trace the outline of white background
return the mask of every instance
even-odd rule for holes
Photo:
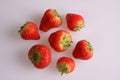
[[[0,79],[3,80],[120,80],[120,26],[120,0],[0,0]],[[39,26],[41,18],[46,10],[50,8],[56,9],[61,16],[62,16],[63,22],[63,23],[59,28],[53,29],[45,33],[46,32],[39,31],[41,38],[40,40],[30,40],[28,41],[21,39],[19,33],[17,32],[24,23],[28,21],[32,21],[36,23],[38,27]],[[74,59],[76,63],[76,67],[74,71],[70,74],[61,76],[59,72],[57,71],[56,66],[56,60],[62,56],[68,56],[73,58],[72,56],[72,52],[77,42],[82,39],[86,39],[91,42],[92,45],[94,49],[94,57],[91,59],[87,61],[79,60]],[[41,70],[37,69],[32,65],[27,56],[29,50],[33,45],[41,43],[47,46],[51,49],[53,58],[51,64],[46,68]],[[70,48],[66,51],[62,53],[58,53],[53,50],[50,46],[48,42],[48,38],[50,34],[51,33],[58,30],[63,29],[69,31],[71,34],[73,39],[73,43]],[[65,17],[67,13],[76,13],[81,15],[84,17],[86,26],[81,31],[75,32],[70,31],[66,26],[66,22]]]

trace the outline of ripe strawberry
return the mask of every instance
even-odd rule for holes
[[[58,70],[62,73],[61,74],[62,76],[65,72],[67,74],[72,72],[75,68],[75,63],[73,59],[69,57],[63,57],[59,58],[56,65]]]
[[[91,45],[90,42],[89,42],[86,40],[82,40],[77,43],[75,48],[73,52],[73,57],[77,59],[81,59],[86,60],[90,59],[93,55],[93,50]]]
[[[72,40],[70,33],[64,30],[59,30],[53,33],[49,36],[49,42],[52,48],[58,52],[62,52],[66,50],[71,44]]]
[[[51,29],[51,28],[55,28],[61,25],[62,23],[62,19],[61,18],[55,9],[50,9],[46,10],[46,11],[43,16],[41,21],[39,29],[45,32]]]
[[[50,64],[51,60],[51,53],[50,49],[46,46],[41,44],[36,44],[38,45],[35,45],[29,50],[28,57],[36,68],[42,69],[46,67]]]
[[[85,26],[85,23],[83,17],[81,15],[70,13],[68,13],[66,17],[67,25],[68,28],[72,31],[77,31],[81,29]]]
[[[36,40],[40,39],[40,37],[37,26],[35,23],[31,22],[26,22],[21,28],[19,31],[20,33],[20,35],[23,39],[28,40]]]

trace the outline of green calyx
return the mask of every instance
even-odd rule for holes
[[[40,62],[41,56],[38,51],[34,51],[34,49],[31,54],[31,57],[30,57],[33,64],[36,64]]]
[[[78,24],[75,28],[74,30],[77,31],[83,28],[85,25],[81,23],[78,23]]]
[[[90,42],[87,42],[88,46],[88,48],[92,53],[93,49],[91,45]]]
[[[59,16],[56,10],[54,8],[53,12],[55,16]]]
[[[20,32],[24,29],[28,22],[26,22],[22,27],[21,25],[20,30],[17,31]]]
[[[61,19],[60,15],[59,15],[55,9],[53,10],[53,14]]]
[[[66,34],[63,38],[63,40],[61,42],[62,46],[63,44],[64,49],[68,48],[71,44],[72,43],[71,38],[70,36],[66,36]]]
[[[69,72],[69,67],[66,63],[62,63],[60,64],[59,64],[57,68],[58,68],[58,69],[61,73],[62,76],[64,73],[68,74]]]

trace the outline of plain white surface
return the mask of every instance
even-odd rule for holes
[[[67,0],[0,0],[0,46],[0,79],[3,80],[56,80],[120,80],[120,26],[120,0]],[[21,39],[19,33],[17,33],[17,32],[22,25],[27,21],[33,21],[39,26],[41,18],[43,14],[48,8],[53,8],[57,10],[58,12],[62,17],[64,22],[63,23],[60,28],[53,29],[45,33],[41,31],[39,31],[41,36],[41,40],[32,41],[28,41]],[[75,71],[67,75],[66,74],[62,76],[60,74],[57,70],[55,65],[58,58],[62,56],[68,56],[73,58],[71,53],[77,41],[82,40],[82,39],[86,39],[90,41],[93,46],[94,50],[94,57],[91,59],[87,61],[77,60],[74,59],[76,63],[76,66]],[[28,51],[33,45],[38,44],[38,43],[46,45],[51,48],[53,58],[51,63],[47,68],[40,70],[35,68],[28,59],[27,55]],[[71,47],[66,51],[60,54],[54,51],[50,46],[48,42],[48,36],[53,32],[60,29],[64,29],[70,32],[73,38],[73,43]],[[70,13],[68,12],[75,13],[82,15],[85,19],[86,25],[81,31],[77,32],[72,32],[66,27],[66,23],[65,19],[66,13]]]

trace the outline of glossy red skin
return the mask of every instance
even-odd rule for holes
[[[63,30],[59,30],[51,34],[50,35],[48,40],[51,46],[54,50],[58,52],[62,52],[66,50],[62,45],[61,47],[61,43],[60,43],[64,36],[65,35],[69,35],[70,37],[70,35],[67,31]],[[72,41],[72,38],[71,39]]]
[[[20,32],[21,37],[26,40],[36,40],[40,39],[40,34],[39,36],[38,28],[36,24],[32,22],[27,22],[25,26],[24,27]]]
[[[75,63],[73,59],[69,57],[63,57],[59,58],[56,65],[57,67],[62,63],[66,63],[68,65],[66,66],[70,66],[69,67],[68,73],[71,73],[75,68]]]
[[[51,28],[55,28],[60,26],[62,23],[62,22],[61,18],[57,16],[53,13],[54,11],[54,9],[50,9],[46,10],[46,12],[44,14],[40,23],[40,25],[39,29],[45,32],[51,29]]]
[[[80,15],[71,13],[69,13],[66,15],[67,27],[72,31],[77,31],[75,29],[78,24],[78,23],[85,24],[84,18]]]
[[[36,44],[38,45],[35,45],[30,49],[28,55],[28,57],[31,61],[30,55],[31,57],[31,53],[34,49],[35,50],[39,51],[39,54],[42,56],[39,63],[35,64],[32,64],[37,68],[41,69],[45,68],[50,64],[52,56],[51,53],[50,49],[46,46],[41,44]]]
[[[74,50],[73,51],[73,57],[77,59],[80,59],[87,60],[91,58],[92,58],[93,54],[93,52],[88,49],[87,40],[82,40],[78,42]]]

